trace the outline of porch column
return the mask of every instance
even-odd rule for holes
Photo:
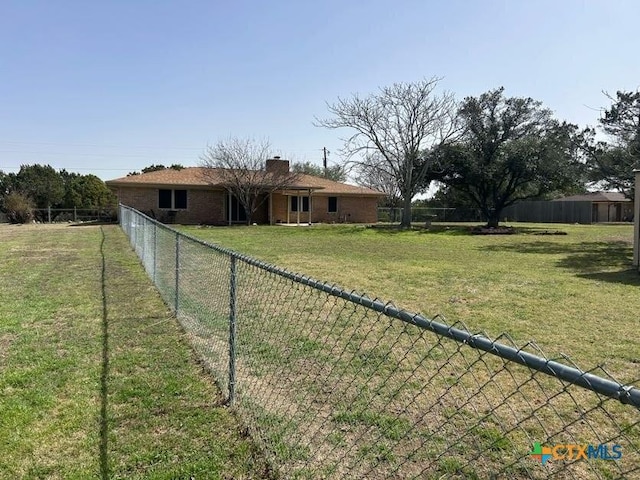
[[[290,222],[290,213],[291,201],[291,197],[292,196],[288,195],[286,197],[286,201],[287,219],[287,224],[291,223]]]
[[[635,170],[635,187],[634,220],[634,236],[633,265],[637,266],[640,271],[640,170]]]
[[[312,202],[311,195],[312,191],[310,188],[308,191],[309,206],[308,217],[308,225],[311,225],[312,223]]]
[[[298,192],[297,199],[297,225],[301,224],[300,223],[300,211],[302,207],[302,202],[300,194]]]
[[[230,190],[228,190],[228,225],[230,226],[232,223],[232,194]]]

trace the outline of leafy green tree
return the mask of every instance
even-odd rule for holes
[[[16,175],[16,182],[15,189],[19,192],[31,198],[37,208],[44,208],[57,206],[61,204],[64,198],[64,183],[61,175],[57,172],[49,165],[22,165],[19,171]]]
[[[308,161],[306,162],[297,162],[293,163],[291,168],[293,172],[298,173],[306,174],[318,177],[326,178],[338,182],[345,182],[347,179],[346,169],[341,165],[336,165],[328,166],[326,170],[322,167]]]
[[[170,166],[166,167],[161,164],[157,164],[159,165],[153,165],[146,167],[141,170],[142,173],[147,173],[160,170],[169,169],[180,170],[184,168],[182,165],[178,164],[173,164]]]
[[[445,157],[450,167],[444,181],[447,185],[461,193],[480,210],[490,227],[497,227],[503,209],[519,200],[541,197],[548,193],[574,187],[583,182],[580,148],[581,137],[576,126],[554,119],[550,111],[542,107],[541,103],[530,98],[505,98],[503,87],[486,93],[478,97],[466,97],[458,112],[465,131],[460,140],[453,145],[442,147],[437,154]]]
[[[16,189],[16,175],[13,173],[6,173],[0,170],[0,198]]]
[[[146,173],[163,170],[170,168],[170,169],[179,170],[186,168],[180,164],[172,164],[171,166],[167,167],[161,164],[156,165],[155,163],[142,169],[141,168],[141,172],[136,171],[130,172],[126,175],[129,176],[138,175],[142,173]]]
[[[0,170],[0,211],[5,211],[5,198],[9,193],[13,191],[12,185],[15,181],[15,175],[13,174],[8,174]],[[14,176],[12,180],[12,175]]]
[[[111,190],[107,187],[103,181],[94,175],[76,175],[74,174],[69,176],[65,186],[64,208],[70,208],[99,209],[109,208],[115,206],[115,196]]]
[[[601,130],[609,137],[607,142],[594,142],[595,132],[591,130],[587,145],[589,154],[587,163],[589,170],[589,179],[596,184],[605,189],[619,191],[632,201],[635,196],[635,183],[633,170],[640,168],[640,90],[633,92],[618,91],[615,98],[608,96],[612,103],[609,109],[604,110],[603,115],[599,120]]]

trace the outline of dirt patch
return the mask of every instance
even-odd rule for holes
[[[507,235],[516,234],[517,230],[513,227],[503,226],[495,227],[479,226],[475,226],[470,229],[470,233],[476,235]]]
[[[535,232],[534,235],[567,235],[567,233],[562,231],[556,230],[546,230],[539,232]]]
[[[0,335],[0,367],[3,365],[5,360],[8,356],[8,352],[10,348],[16,339],[16,335],[7,333]]]

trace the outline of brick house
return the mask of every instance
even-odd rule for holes
[[[167,169],[106,181],[107,186],[115,192],[120,203],[131,206],[165,223],[227,225],[237,223],[246,223],[246,212],[235,196],[224,187],[222,177],[218,169],[203,167],[189,167],[179,170]],[[253,222],[264,224],[291,223],[375,223],[377,219],[377,207],[379,199],[385,195],[370,189],[346,184],[306,174],[296,174],[291,184],[270,194],[265,194],[263,200],[252,218]],[[289,161],[276,158],[267,160],[266,172],[289,172]]]

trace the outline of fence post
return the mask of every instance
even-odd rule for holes
[[[230,258],[230,287],[229,334],[229,381],[228,385],[229,393],[229,398],[228,402],[231,407],[235,402],[236,374],[236,294],[237,280],[236,257],[232,255]]]
[[[47,208],[48,222],[49,223],[51,223],[51,205],[49,204]]]
[[[152,224],[153,228],[153,282],[157,287],[157,275],[156,277],[157,266],[157,224],[154,223]]]
[[[178,316],[179,302],[179,274],[180,244],[180,234],[176,230],[175,253],[175,299],[174,308],[176,317]]]
[[[146,251],[147,231],[147,220],[146,218],[142,218],[142,229],[141,252],[140,256],[144,268],[147,269],[146,255],[147,255]]]

